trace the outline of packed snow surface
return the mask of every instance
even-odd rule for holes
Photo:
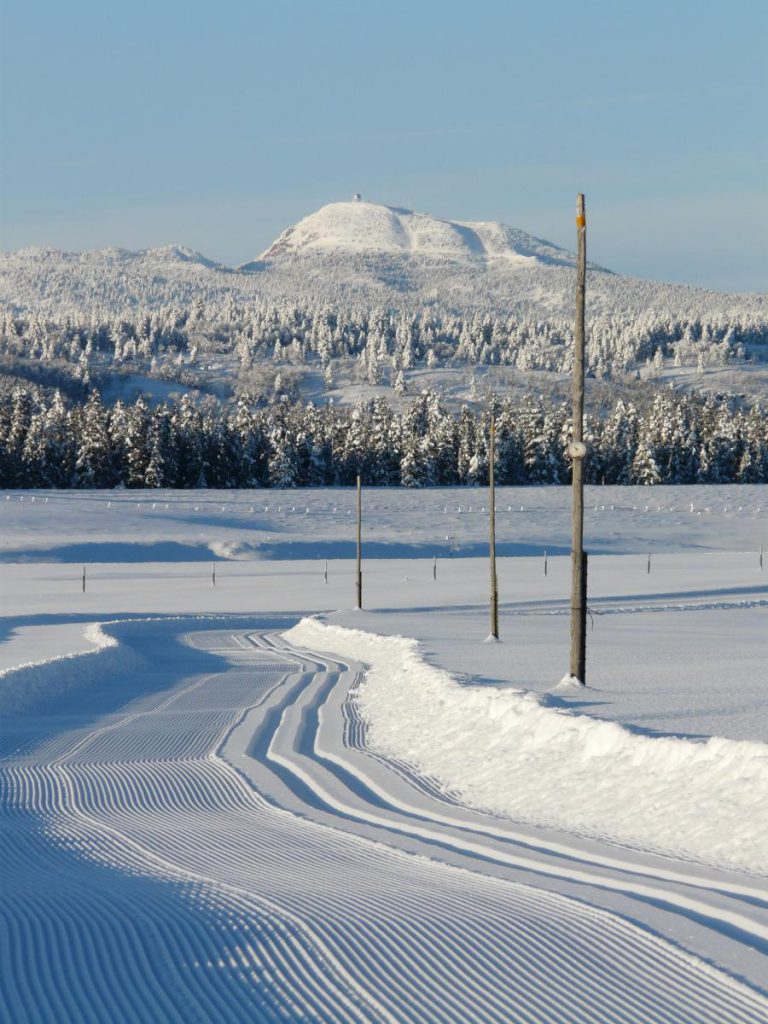
[[[536,695],[516,690],[461,685],[447,673],[423,662],[413,639],[378,636],[306,619],[285,635],[290,642],[362,661],[370,666],[358,696],[360,711],[370,725],[370,739],[378,750],[408,762],[468,803],[511,817],[556,825],[581,833],[601,834],[623,842],[659,849],[716,863],[768,873],[768,834],[764,818],[768,789],[768,744],[740,742],[718,738],[701,741],[636,735],[616,723],[595,720],[567,710],[542,706]]]
[[[13,1020],[150,1021],[334,1020],[398,1022],[424,1020],[575,1022],[626,1022],[628,1009],[653,1024],[686,1019],[702,1024],[760,1024],[768,1005],[755,982],[760,960],[731,937],[744,932],[754,944],[768,938],[768,929],[752,905],[759,894],[743,880],[713,872],[684,875],[676,866],[649,857],[609,856],[587,843],[523,831],[443,801],[412,769],[370,752],[352,694],[361,668],[298,650],[272,633],[280,620],[139,620],[105,627],[126,656],[125,666],[110,664],[107,687],[86,689],[50,720],[16,718],[9,727],[19,744],[5,760],[2,841],[7,892],[3,912],[14,942],[2,946],[5,1004]],[[591,951],[588,972],[573,947]]]
[[[10,492],[0,497],[3,586],[0,590],[0,820],[3,1008],[14,1022],[361,1021],[530,1021],[536,1024],[761,1024],[768,1019],[768,854],[764,824],[768,795],[768,583],[759,548],[768,548],[767,488],[590,488],[586,522],[590,553],[587,687],[558,686],[568,663],[568,508],[565,488],[527,489],[497,495],[501,643],[488,644],[487,500],[484,491],[365,492],[362,610],[354,609],[354,501],[351,492]]]

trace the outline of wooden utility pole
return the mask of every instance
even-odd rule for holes
[[[572,465],[572,567],[570,675],[585,685],[586,639],[586,617],[587,613],[585,559],[583,547],[584,485],[583,477],[586,448],[583,439],[584,399],[585,306],[586,272],[586,219],[584,194],[577,196],[577,272],[572,393],[573,427],[572,440],[568,450]]]
[[[357,610],[362,610],[362,578],[361,555],[361,530],[362,508],[361,485],[361,478],[358,473],[357,480],[357,561],[356,584],[357,601],[356,606]]]
[[[495,498],[495,419],[492,417],[490,427],[489,477],[490,538],[489,550],[490,560],[490,610],[491,636],[495,639],[499,639],[498,600],[498,594],[496,564]]]

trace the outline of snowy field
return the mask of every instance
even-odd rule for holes
[[[345,558],[354,556],[354,493],[348,489],[279,491],[98,491],[0,492],[0,558],[5,561],[84,562],[128,562]],[[585,545],[592,554],[697,551],[754,551],[768,543],[768,490],[765,486],[727,485],[691,487],[587,487],[586,496]],[[367,558],[487,556],[487,492],[479,487],[418,490],[374,488],[365,491],[365,551]],[[570,550],[570,493],[567,487],[498,488],[497,505],[498,552],[508,556],[566,553]]]
[[[0,685],[3,845],[2,976],[11,1021],[219,1020],[634,1022],[763,1022],[768,1019],[768,626],[768,487],[589,488],[585,528],[590,559],[587,688],[558,686],[568,664],[569,493],[566,488],[503,489],[497,492],[501,644],[487,641],[487,496],[485,490],[367,491],[364,496],[364,611],[354,610],[354,494],[343,490],[276,492],[10,492],[0,495]]]

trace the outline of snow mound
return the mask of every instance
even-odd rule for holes
[[[404,209],[369,202],[355,201],[328,204],[286,230],[262,256],[261,261],[311,251],[329,252],[338,251],[401,254],[455,259],[460,260],[502,258],[521,265],[544,263],[572,266],[574,261],[572,255],[549,243],[500,223],[451,221]]]
[[[365,662],[370,667],[358,692],[359,708],[368,725],[371,746],[407,762],[438,780],[467,803],[506,816],[728,867],[768,872],[768,834],[763,823],[768,794],[768,744],[712,738],[705,741],[639,735],[617,724],[546,706],[532,692],[465,685],[421,659],[416,641],[401,637],[383,637],[306,618],[285,635],[289,642]]]
[[[580,690],[586,688],[578,677],[569,672],[565,674],[553,688],[553,692],[561,691]]]
[[[69,653],[18,665],[0,672],[0,714],[6,718],[42,709],[53,699],[94,685],[103,685],[105,679],[132,670],[140,670],[145,666],[135,653],[120,645],[118,640],[105,631],[104,625],[95,622],[85,625],[83,636],[88,647]]]

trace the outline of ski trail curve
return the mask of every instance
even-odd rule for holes
[[[3,914],[2,967],[6,1013],[16,1021],[518,1021],[532,1024],[674,1022],[757,1024],[768,1018],[768,1001],[755,982],[765,916],[750,881],[720,875],[693,879],[664,877],[653,857],[627,864],[601,847],[605,864],[589,860],[597,846],[549,842],[546,834],[520,833],[450,802],[404,766],[370,754],[351,696],[360,667],[331,661],[255,631],[197,627],[175,651],[173,673],[163,661],[169,625],[147,623],[134,639],[155,676],[146,693],[103,715],[17,750],[2,763]],[[675,909],[681,897],[698,901],[696,910]]]

